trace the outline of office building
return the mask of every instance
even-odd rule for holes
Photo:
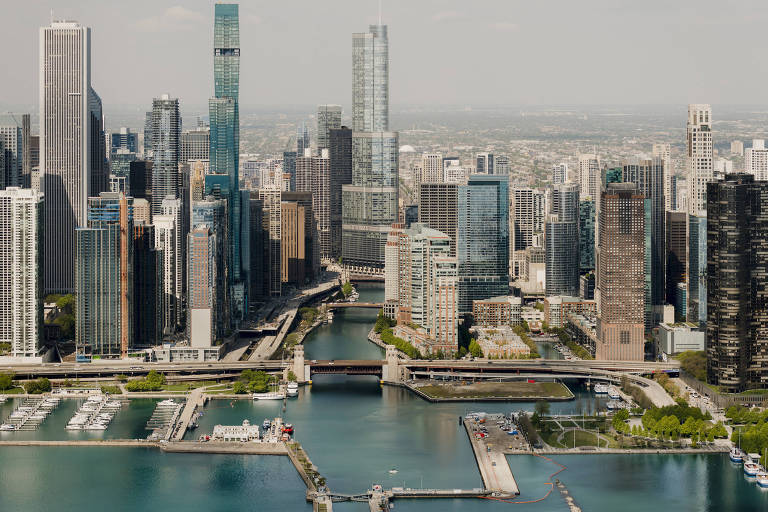
[[[179,109],[179,100],[164,93],[160,98],[154,98],[151,118],[152,128],[152,136],[151,145],[153,157],[152,164],[151,197],[152,215],[160,215],[162,202],[168,197],[179,198],[179,144],[181,121]]]
[[[596,212],[595,201],[590,199],[579,201],[579,264],[580,272],[585,273],[595,270],[595,234]]]
[[[535,235],[544,232],[544,225],[546,213],[545,202],[545,194],[540,190],[528,188],[514,188],[512,195],[512,251],[521,251],[533,245]]]
[[[706,185],[714,179],[713,145],[712,134],[712,112],[709,104],[689,104],[688,109],[686,166],[688,189],[688,212],[693,215],[697,215],[706,210]]]
[[[476,170],[474,171],[478,174],[495,174],[494,163],[494,157],[493,153],[478,153],[475,157]]]
[[[133,235],[132,199],[121,193],[103,192],[97,197],[89,198],[88,226],[76,229],[77,247],[76,272],[76,348],[78,355],[97,355],[103,357],[125,357],[133,347]]]
[[[688,244],[687,233],[688,215],[684,212],[666,212],[666,302],[673,305],[678,303],[678,287],[682,282],[683,286],[686,281],[687,255]],[[687,312],[676,307],[676,317],[685,318]]]
[[[765,141],[761,139],[753,139],[752,146],[744,151],[744,172],[754,175],[756,180],[763,181],[768,181],[768,149],[765,148]]]
[[[494,174],[509,175],[511,170],[509,156],[501,154],[503,155],[496,155],[494,159],[494,164],[493,166]]]
[[[472,313],[472,301],[502,295],[507,295],[509,291],[509,227],[508,176],[472,175],[466,185],[458,186],[458,224],[457,253],[459,265],[459,314]]]
[[[283,154],[282,167],[281,172],[283,176],[288,175],[289,179],[288,187],[282,189],[286,191],[296,191],[296,160],[298,156],[296,151],[284,151]],[[280,179],[275,178],[271,179],[260,179],[259,188],[277,186],[281,189],[281,185],[277,185],[278,180]]]
[[[730,147],[730,151],[732,155],[740,156],[744,156],[744,146],[743,141],[739,140],[735,140],[731,142]]]
[[[443,182],[444,177],[443,160],[442,154],[438,153],[423,153],[421,161],[421,182],[433,183],[438,182]]]
[[[75,288],[75,228],[87,226],[88,199],[107,189],[107,170],[101,99],[91,87],[90,29],[75,22],[53,21],[51,25],[40,29],[39,91],[40,133],[40,174],[45,176],[43,183],[45,200],[44,285],[47,292],[72,292]]]
[[[298,287],[303,286],[308,277],[306,272],[307,262],[311,249],[307,244],[307,237],[306,232],[309,228],[306,222],[308,215],[304,206],[295,201],[282,201],[281,208],[281,274],[281,282],[293,284]]]
[[[155,226],[155,247],[162,252],[162,283],[163,287],[160,305],[163,336],[175,334],[183,325],[184,318],[183,299],[184,259],[182,253],[184,249],[183,245],[185,237],[182,221],[182,207],[181,200],[173,197],[167,197],[161,203],[159,214],[153,215],[153,222]]]
[[[646,218],[645,227],[648,239],[646,243],[646,264],[647,268],[646,277],[646,328],[650,329],[655,324],[653,310],[666,303],[665,270],[666,261],[665,212],[664,187],[665,162],[662,157],[658,156],[651,159],[629,159],[623,163],[623,181],[635,184],[640,192],[646,197],[645,214]]]
[[[458,215],[458,191],[459,185],[454,183],[440,183],[429,182],[419,184],[419,197],[418,222],[423,224],[450,237],[450,256],[456,256],[456,250]]]
[[[595,294],[598,305],[596,360],[629,360],[642,361],[644,357],[645,290],[645,197],[634,183],[610,183],[602,193],[598,232],[596,289]]]
[[[311,150],[311,142],[310,138],[309,129],[304,121],[298,126],[297,131],[296,140],[297,138],[296,149],[297,157],[304,155],[306,150]]]
[[[208,232],[214,251],[210,256],[213,260],[213,268],[209,268],[212,273],[212,285],[213,300],[216,306],[211,316],[211,329],[214,337],[219,338],[232,326],[233,315],[234,311],[232,305],[234,299],[232,295],[233,290],[229,286],[227,278],[228,272],[228,259],[229,237],[227,203],[226,199],[218,199],[210,195],[201,200],[192,202],[192,216],[191,225],[193,229],[200,227]],[[196,262],[191,262],[188,255],[187,260],[188,273],[193,269]],[[193,277],[187,274],[187,283],[193,283]],[[201,281],[197,280],[194,285],[201,285]],[[188,312],[187,319],[192,318]]]
[[[723,392],[736,393],[755,388],[765,388],[768,383],[768,367],[765,360],[768,355],[768,339],[765,334],[768,323],[768,238],[768,182],[756,181],[753,175],[739,173],[730,175],[724,180],[707,184],[707,314],[706,331],[707,381]]]
[[[448,183],[461,184],[465,184],[468,174],[466,168],[461,165],[458,158],[444,158],[443,163],[443,182]]]
[[[661,159],[664,167],[664,187],[663,191],[664,195],[664,211],[674,211],[676,200],[676,177],[671,156],[671,145],[664,143],[654,143],[652,149],[652,156],[657,157]]]
[[[368,33],[353,33],[353,96],[352,175],[351,184],[342,186],[342,250],[344,263],[382,270],[384,263],[384,249],[389,228],[398,218],[398,149],[398,133],[389,131],[389,67],[387,27],[383,25],[370,25]]]
[[[42,348],[43,334],[42,256],[43,232],[43,195],[39,191],[9,187],[0,191],[0,250],[3,256],[0,260],[0,342],[10,346],[10,356],[20,358],[36,358]]]
[[[352,130],[343,125],[340,129],[329,129],[330,187],[330,205],[331,257],[337,261],[342,255],[342,187],[352,183]]]
[[[317,150],[319,154],[324,149],[330,149],[331,142],[330,139],[330,131],[336,129],[340,129],[341,125],[342,109],[340,105],[333,105],[327,104],[318,106],[317,115]]]
[[[133,332],[135,348],[147,348],[159,345],[161,338],[160,313],[158,305],[162,288],[162,253],[155,248],[155,227],[139,220],[138,209],[139,202],[148,203],[143,199],[134,199],[133,252],[134,256],[133,279]],[[149,208],[147,203],[146,208],[148,214]]]
[[[545,226],[546,274],[546,295],[564,295],[573,296],[578,294],[579,284],[579,252],[580,248],[579,233],[579,189],[577,184],[573,183],[557,184],[552,187],[550,210]]]
[[[111,156],[121,150],[131,153],[139,154],[138,134],[130,130],[130,128],[125,127],[121,127],[118,132],[112,132],[110,135],[110,146],[109,151]]]
[[[272,297],[281,295],[281,289],[282,278],[281,263],[282,219],[281,191],[277,189],[259,189],[256,193],[256,197],[260,202],[262,210],[262,223],[264,246],[265,283],[264,288],[265,295]]]

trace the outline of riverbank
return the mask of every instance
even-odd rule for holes
[[[515,382],[477,382],[465,384],[439,383],[419,384],[421,383],[407,384],[406,387],[421,397],[431,402],[491,401],[527,402],[543,400],[548,401],[566,401],[573,400],[575,396],[566,385],[560,382],[539,382],[517,381]]]

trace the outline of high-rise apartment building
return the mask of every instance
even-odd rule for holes
[[[599,157],[595,154],[583,154],[579,156],[579,173],[580,195],[581,199],[591,198],[598,202],[600,197],[601,178],[601,174]]]
[[[218,311],[216,300],[216,236],[207,225],[201,224],[194,227],[188,235],[188,290],[187,307],[188,313],[187,326],[191,347],[207,348],[212,346],[216,336],[216,322],[214,318]]]
[[[131,153],[139,153],[138,134],[130,130],[130,128],[125,127],[121,127],[119,131],[110,133],[110,147],[109,149],[110,155],[117,153],[120,149]]]
[[[494,174],[509,175],[511,169],[509,157],[506,155],[500,154],[502,155],[496,155],[494,159],[494,164],[493,166]]]
[[[331,227],[331,201],[330,197],[331,183],[331,169],[328,149],[324,148],[318,157],[306,155],[296,159],[296,192],[308,192],[312,194],[312,208],[313,220],[311,225],[306,225],[305,229],[315,231],[318,242],[319,258],[332,258]]]
[[[76,348],[78,355],[96,355],[104,357],[125,357],[133,347],[133,284],[134,260],[132,199],[121,193],[103,192],[97,197],[89,198],[88,225],[77,229],[76,290]]]
[[[398,217],[398,133],[389,131],[389,67],[387,25],[370,25],[369,32],[353,34],[353,96],[352,177],[351,184],[342,186],[343,222],[342,244],[343,260],[345,264],[358,265],[374,268],[383,268],[386,239],[391,225]]]
[[[10,187],[0,191],[0,251],[3,256],[0,260],[0,343],[9,344],[11,357],[31,358],[38,356],[43,340],[42,250],[43,240],[43,195],[39,191]]]
[[[151,145],[153,157],[151,186],[152,190],[151,204],[153,216],[160,214],[162,202],[168,197],[179,198],[179,159],[181,119],[179,109],[179,100],[164,93],[160,98],[154,98],[151,118],[152,128],[152,138]]]
[[[714,179],[713,147],[712,132],[712,112],[709,104],[690,104],[688,108],[686,165],[688,189],[688,212],[693,215],[697,215],[706,210],[706,184]]]
[[[687,269],[686,274],[687,284],[686,288],[687,312],[686,318],[688,322],[704,326],[707,320],[707,289],[708,283],[707,254],[707,239],[708,233],[706,213],[702,211],[699,215],[688,214],[688,236]]]
[[[421,182],[434,183],[439,182],[443,182],[444,177],[443,162],[443,156],[439,153],[425,153],[422,155],[421,164],[422,171],[421,178]]]
[[[180,155],[179,159],[180,163],[189,163],[195,161],[208,161],[210,153],[210,128],[207,126],[199,126],[194,129],[186,130],[182,131],[180,143]]]
[[[671,157],[671,145],[666,143],[654,143],[652,149],[652,157],[658,157],[662,160],[664,167],[664,211],[674,211],[674,207],[676,191],[676,177],[674,174],[674,169]]]
[[[317,115],[317,149],[319,154],[324,149],[330,149],[330,131],[336,129],[340,129],[341,125],[342,109],[340,105],[333,105],[327,104],[318,106]]]
[[[541,190],[528,188],[514,188],[512,194],[512,251],[519,251],[524,250],[533,244],[534,234],[543,233],[546,213],[545,202],[545,195]]]
[[[552,170],[552,183],[553,185],[565,183],[568,179],[568,163],[560,163],[553,165]]]
[[[596,359],[607,360],[631,360],[642,361],[644,357],[645,292],[645,197],[634,183],[609,183],[602,193],[599,220],[597,255],[597,274],[595,295],[598,305]]]
[[[687,234],[688,214],[684,212],[666,212],[666,303],[674,305],[678,303],[678,291],[680,283],[685,285],[686,281],[687,256],[688,244]],[[686,317],[686,311],[681,311],[676,309],[676,315],[682,318]]]
[[[579,189],[577,184],[573,183],[553,185],[550,204],[550,211],[545,224],[546,276],[545,284],[547,296],[561,295],[572,296],[579,295]]]
[[[0,188],[11,187],[24,187],[24,152],[25,124],[29,124],[29,114],[1,114],[0,119],[0,162]]]
[[[458,186],[458,226],[457,253],[459,264],[459,314],[472,313],[472,301],[509,294],[509,225],[508,176],[472,175],[466,185]]]
[[[768,149],[765,148],[765,141],[762,139],[753,139],[752,146],[744,151],[744,171],[755,176],[755,179],[761,181],[768,181]]]
[[[450,255],[455,257],[458,234],[458,193],[459,185],[455,183],[420,183],[419,188],[418,222],[423,224],[446,235],[450,238]]]
[[[45,176],[43,183],[45,196],[44,285],[47,292],[72,292],[75,288],[75,227],[86,226],[88,199],[107,189],[107,173],[101,99],[91,87],[90,29],[75,22],[53,21],[51,25],[40,29],[39,89],[40,135],[40,174]]]
[[[227,175],[227,190],[221,192],[227,196],[228,226],[228,273],[228,286],[238,289],[242,293],[243,288],[241,282],[242,277],[241,218],[241,199],[239,179],[239,84],[240,47],[239,30],[239,9],[237,4],[216,3],[215,8],[214,33],[214,97],[209,100],[210,126],[210,174]],[[242,313],[243,304],[234,306]]]
[[[707,188],[707,301],[706,341],[707,363],[707,380],[724,392],[736,393],[755,388],[765,388],[768,383],[768,338],[765,333],[768,328],[768,240],[768,183],[755,180],[754,176],[740,173],[728,175],[724,181],[708,183]]]
[[[228,225],[227,201],[223,199],[217,199],[213,196],[208,196],[202,200],[192,202],[192,216],[191,225],[193,229],[200,227],[207,229],[212,240],[214,252],[210,256],[213,261],[213,267],[209,267],[209,271],[214,272],[212,286],[213,300],[216,306],[211,316],[211,322],[212,335],[216,338],[223,337],[232,324],[233,311],[231,306],[232,302],[231,290],[228,285],[227,279],[228,269]],[[188,254],[187,261],[187,281],[191,285],[196,277],[188,274],[194,270],[196,262],[191,262]],[[194,281],[196,285],[201,285],[204,281]],[[188,312],[187,319],[192,318]]]
[[[595,267],[595,235],[596,213],[595,201],[590,199],[579,201],[579,262],[580,272],[583,273],[594,271]]]
[[[297,157],[304,155],[306,150],[311,150],[311,142],[310,138],[309,129],[305,122],[304,121],[297,127],[296,144],[296,149]]]
[[[158,307],[162,290],[162,253],[155,248],[155,230],[154,226],[139,220],[138,207],[139,202],[148,203],[143,199],[134,199],[134,219],[133,242],[134,263],[133,272],[133,332],[135,348],[147,348],[157,346],[161,339],[161,332],[160,311]],[[147,204],[146,209],[148,214],[149,208]]]
[[[743,156],[744,154],[744,146],[743,141],[739,140],[735,140],[731,142],[730,147],[730,151],[732,155]]]
[[[162,252],[163,258],[161,267],[163,288],[160,305],[163,335],[173,335],[184,323],[183,296],[184,260],[182,255],[184,240],[182,221],[182,207],[181,200],[169,196],[161,202],[159,214],[153,215],[153,222],[155,226],[155,247]]]

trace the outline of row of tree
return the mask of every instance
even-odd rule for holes
[[[756,424],[762,422],[768,422],[768,409],[760,410],[753,408],[748,408],[735,405],[730,407],[726,411],[726,417],[734,424]]]
[[[260,393],[267,392],[271,384],[277,382],[277,377],[272,376],[261,370],[257,371],[246,369],[242,373],[238,379],[233,385],[233,391],[235,394],[254,393]]]
[[[161,390],[166,381],[166,379],[164,375],[152,369],[145,378],[130,381],[125,384],[125,389],[130,392],[140,392],[157,391]]]

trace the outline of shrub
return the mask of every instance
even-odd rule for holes
[[[49,379],[45,378],[39,378],[39,379],[32,381],[27,382],[24,387],[28,394],[39,394],[51,391],[52,387]]]

